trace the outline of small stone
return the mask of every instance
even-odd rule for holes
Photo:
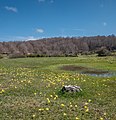
[[[62,86],[64,87],[60,90],[63,92],[79,92],[83,90],[79,87],[81,86],[77,86],[69,85],[67,86]]]

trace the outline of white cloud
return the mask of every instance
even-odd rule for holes
[[[0,37],[0,41],[24,41],[35,40],[42,39],[40,37],[28,36],[7,36],[3,37]]]
[[[39,33],[43,33],[45,31],[43,29],[39,28],[35,30],[37,31],[35,32]]]
[[[29,36],[24,38],[26,39],[24,40],[28,40],[26,41],[31,40],[36,40],[41,38],[37,38],[33,36]]]
[[[6,6],[4,8],[9,11],[11,11],[17,13],[18,11],[16,7],[12,7]]]
[[[16,41],[24,41],[35,40],[40,39],[40,37],[28,36],[15,36],[12,38]]]

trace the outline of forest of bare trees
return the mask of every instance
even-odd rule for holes
[[[78,54],[90,54],[95,53],[101,49],[102,48],[106,49],[106,50],[111,52],[116,51],[116,36],[112,35],[108,35],[110,36],[103,36],[85,37],[66,37],[46,38],[37,40],[23,41],[5,42],[0,42],[0,55],[5,54],[9,56],[32,56],[30,57],[37,56],[73,56],[78,56]]]

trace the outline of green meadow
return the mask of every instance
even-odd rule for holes
[[[79,70],[80,67],[92,70],[102,71],[106,71],[116,73],[116,57],[107,57],[85,56],[81,56],[77,57],[51,57],[29,58],[7,59],[0,59],[0,120],[115,120],[116,118],[116,75],[104,76],[85,74],[82,73],[85,71]],[[78,93],[62,93],[61,90],[64,85],[76,85],[81,87],[82,91]],[[69,65],[75,66],[79,66],[77,70],[73,70],[67,69],[69,70],[62,69],[61,70],[62,66],[71,66]]]

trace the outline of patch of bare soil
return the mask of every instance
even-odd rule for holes
[[[61,70],[72,71],[79,71],[86,74],[95,74],[99,75],[102,74],[106,74],[110,72],[101,70],[96,69],[98,70],[94,69],[85,67],[73,65],[65,65],[67,66],[63,66],[62,65]]]
[[[74,71],[84,71],[90,69],[85,67],[80,66],[70,65],[65,65],[67,66],[63,66],[62,65],[61,70]]]

